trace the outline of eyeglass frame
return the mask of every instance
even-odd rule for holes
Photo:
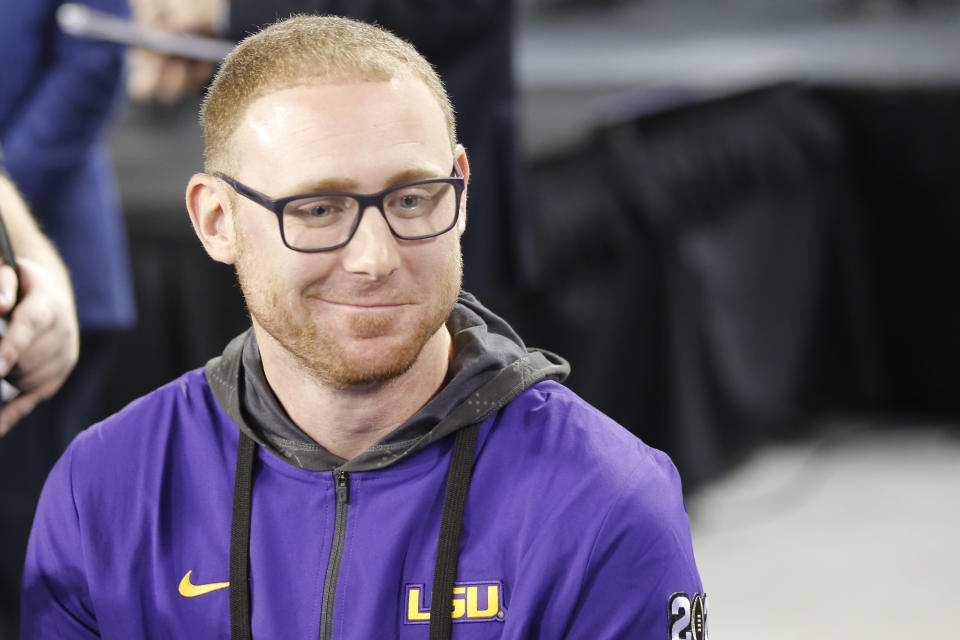
[[[294,251],[305,253],[319,253],[337,250],[347,245],[353,238],[367,209],[374,206],[379,211],[392,235],[397,238],[410,241],[421,240],[442,235],[455,227],[459,218],[462,195],[465,188],[465,178],[459,163],[454,161],[451,177],[441,178],[429,178],[398,184],[372,194],[362,194],[347,192],[322,192],[301,194],[273,199],[221,172],[213,172],[214,176],[224,181],[240,195],[269,210],[276,215],[282,242],[288,248]],[[316,197],[350,197],[357,201],[359,210],[350,232],[344,241],[334,246],[316,249],[302,249],[290,245],[285,236],[283,221],[283,212],[287,204],[296,200]],[[401,236],[393,227],[384,209],[384,197],[394,191],[413,186],[434,183],[449,183],[455,190],[455,210],[453,220],[449,226],[438,232],[419,236]]]

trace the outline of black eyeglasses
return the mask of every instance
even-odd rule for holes
[[[406,240],[419,240],[441,235],[454,227],[458,218],[461,198],[464,188],[464,177],[459,165],[455,161],[451,177],[419,180],[394,186],[374,194],[359,194],[343,192],[302,194],[277,199],[273,199],[219,172],[213,174],[229,184],[236,192],[271,211],[277,216],[283,242],[290,249],[302,252],[319,252],[335,250],[348,244],[358,228],[364,213],[369,207],[376,207],[384,218],[391,232],[395,237]]]

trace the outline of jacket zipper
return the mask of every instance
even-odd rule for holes
[[[336,491],[336,504],[333,540],[327,567],[325,578],[322,601],[320,633],[320,640],[332,640],[333,632],[333,620],[336,591],[346,536],[347,515],[349,504],[350,477],[348,472],[335,470],[333,472]]]

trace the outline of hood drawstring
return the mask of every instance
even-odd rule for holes
[[[448,474],[435,564],[431,604],[429,640],[448,640],[452,634],[452,618],[451,611],[458,559],[461,529],[472,473],[474,452],[477,438],[478,424],[457,430]]]
[[[229,586],[230,598],[231,640],[252,640],[250,602],[249,571],[249,554],[253,468],[258,444],[240,431],[238,441],[231,529]]]
[[[456,431],[448,475],[442,512],[431,599],[429,640],[450,640],[452,633],[451,604],[459,553],[459,541],[472,472],[474,453],[477,439],[478,423]],[[238,442],[231,530],[230,557],[230,612],[232,640],[252,640],[249,575],[249,555],[253,469],[258,444],[240,430]]]

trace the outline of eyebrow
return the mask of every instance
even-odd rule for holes
[[[291,195],[333,192],[356,192],[360,184],[355,180],[343,177],[335,177],[317,181],[300,183]],[[384,188],[418,180],[447,177],[446,175],[439,175],[435,169],[424,166],[408,168],[394,174],[389,177]]]

